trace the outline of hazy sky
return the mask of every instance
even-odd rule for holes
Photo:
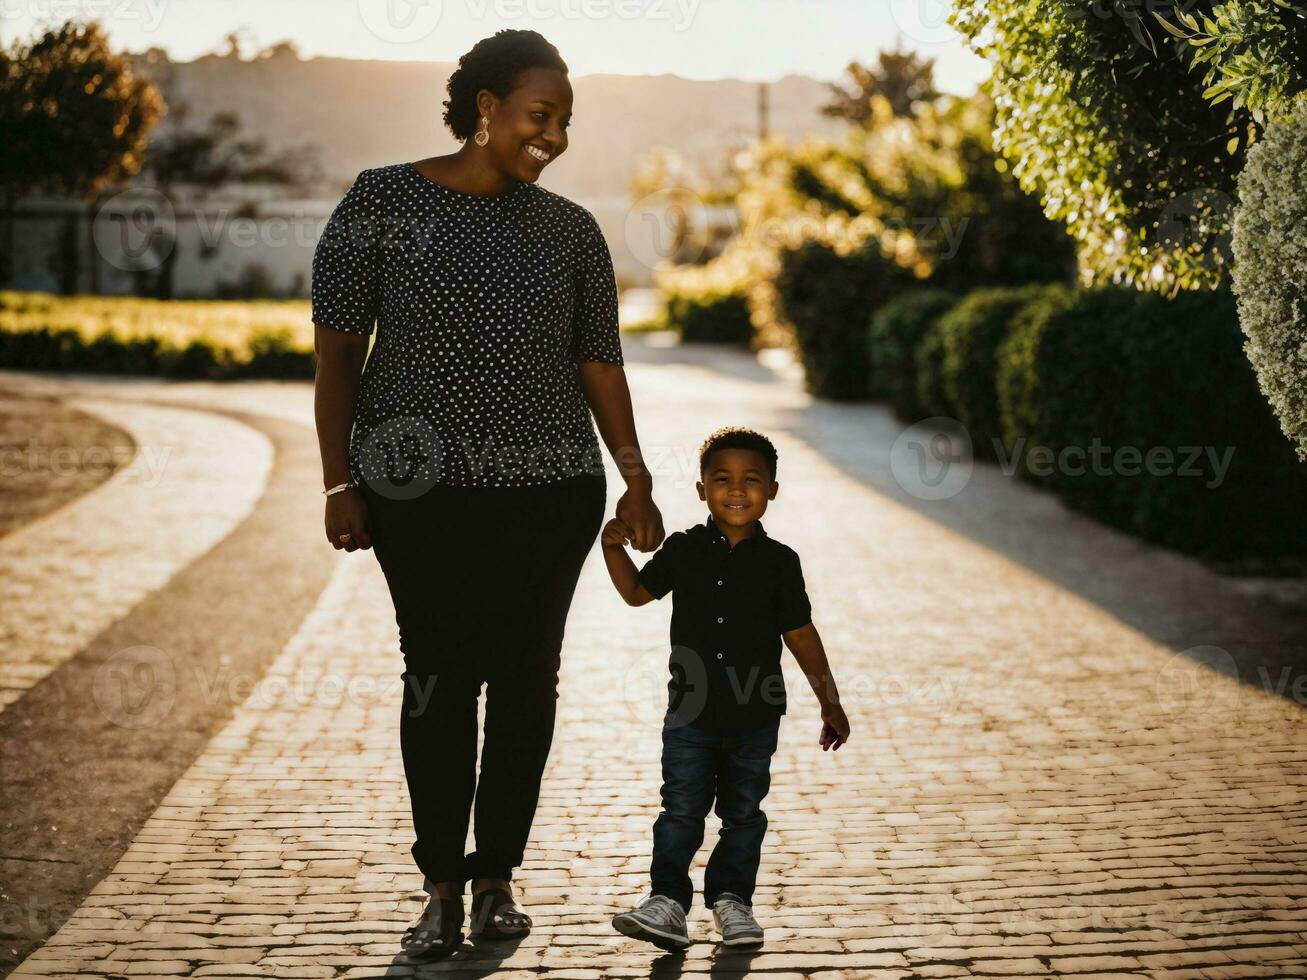
[[[178,60],[188,60],[221,47],[224,35],[242,29],[251,50],[291,39],[305,56],[324,55],[363,59],[453,61],[478,39],[505,27],[537,29],[559,48],[572,73],[670,74],[703,79],[731,77],[764,81],[795,72],[826,80],[837,78],[850,60],[869,61],[882,47],[893,47],[896,40],[937,59],[937,83],[947,91],[968,92],[989,73],[986,64],[967,51],[945,22],[948,0],[9,0],[7,0],[0,0],[0,35],[6,42],[72,16],[102,21],[116,46],[133,52],[160,45]]]

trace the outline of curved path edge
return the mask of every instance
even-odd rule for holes
[[[56,931],[121,856],[180,775],[190,766],[293,635],[325,587],[340,556],[323,542],[318,508],[311,506],[319,484],[317,446],[303,426],[283,419],[208,407],[263,434],[274,444],[274,461],[264,491],[246,518],[227,535],[38,682],[0,714],[0,848],[0,865],[6,909],[0,955],[2,975]],[[222,494],[221,474],[215,474],[214,494]],[[94,807],[82,801],[94,785]],[[174,406],[194,411],[196,406],[178,401]]]

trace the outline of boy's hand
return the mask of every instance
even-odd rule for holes
[[[601,546],[607,548],[623,548],[630,544],[633,538],[633,532],[631,528],[618,518],[611,518],[604,527],[601,536]]]
[[[841,706],[837,704],[826,706],[822,711],[821,716],[823,723],[820,738],[820,743],[824,751],[831,747],[836,750],[847,741],[850,729],[849,723]]]

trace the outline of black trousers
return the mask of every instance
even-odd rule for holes
[[[605,509],[606,481],[602,474],[586,473],[539,486],[482,488],[435,485],[413,499],[393,499],[362,483],[374,550],[393,598],[405,671],[400,737],[416,838],[411,850],[429,893],[436,882],[455,882],[460,889],[475,877],[509,879],[523,857],[554,732],[561,650],[567,616],[581,568],[599,533]],[[477,776],[478,704],[483,683],[487,687],[484,744]],[[474,852],[464,854],[470,815],[475,803]]]

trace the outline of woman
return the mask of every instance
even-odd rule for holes
[[[464,885],[472,882],[472,934],[492,937],[525,936],[532,921],[512,895],[512,872],[522,861],[554,729],[560,648],[576,581],[604,518],[606,481],[591,413],[627,487],[615,507],[643,551],[654,551],[665,535],[635,431],[619,336],[612,259],[590,211],[535,184],[543,169],[567,149],[572,97],[566,66],[553,46],[535,31],[504,30],[475,44],[449,79],[444,120],[463,147],[451,154],[364,170],[334,211],[314,252],[312,294],[316,354],[315,411],[327,494],[324,530],[337,550],[374,549],[394,603],[405,670],[400,734],[416,837],[412,852],[431,900],[401,945],[413,956],[444,956],[462,943]],[[486,683],[485,739],[477,778],[477,702]],[[475,851],[462,853],[475,797]]]

